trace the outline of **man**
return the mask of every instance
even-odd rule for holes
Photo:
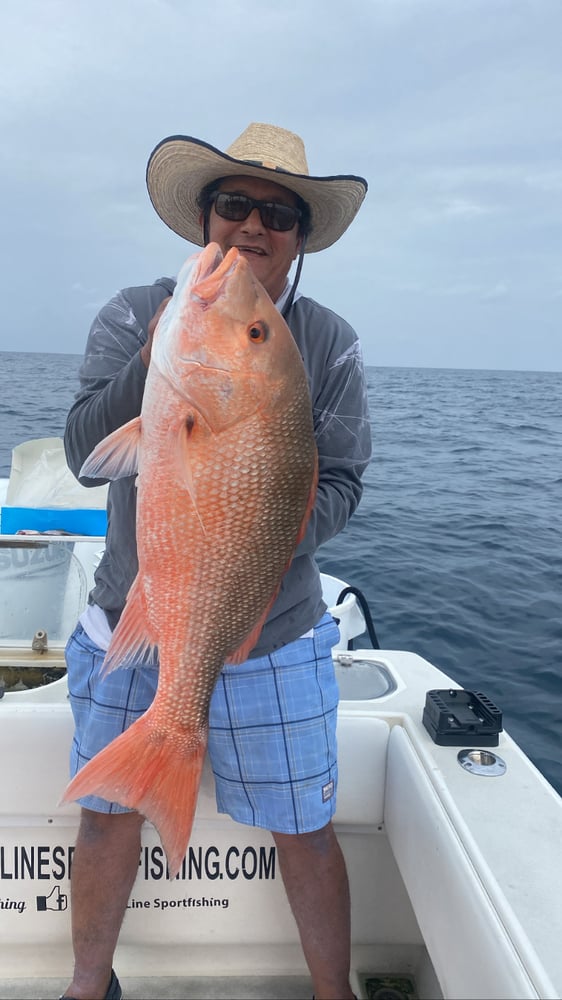
[[[147,185],[155,210],[174,231],[196,245],[216,241],[224,252],[236,245],[286,319],[302,355],[309,381],[319,459],[319,487],[310,522],[257,644],[245,665],[224,668],[210,705],[209,755],[215,776],[218,808],[238,821],[270,829],[276,845],[280,867],[318,1000],[350,998],[350,906],[346,867],[332,827],[337,777],[335,742],[337,695],[331,652],[338,633],[322,599],[319,571],[314,558],[317,547],[342,530],[362,497],[361,477],[370,457],[370,429],[364,373],[357,335],[339,316],[296,292],[304,253],[325,249],[341,236],[358,211],[368,185],[354,176],[310,177],[301,138],[274,126],[251,124],[225,153],[193,137],[176,136],[163,140],[152,153],[147,168]],[[72,774],[144,712],[154,696],[158,671],[146,664],[99,679],[99,667],[137,570],[134,477],[110,483],[107,542],[87,609],[67,646],[69,690],[76,728],[71,761]],[[72,871],[72,916],[75,974],[65,996],[83,1000],[120,1000],[121,990],[111,963],[125,909],[138,869],[142,816],[91,795],[84,800]],[[100,439],[139,414],[156,323],[175,285],[164,277],[151,286],[127,289],[117,294],[101,311],[92,326],[81,371],[81,387],[67,420],[65,444],[68,462],[75,475]],[[287,685],[286,702],[307,700],[307,721],[289,715],[278,721],[290,760],[306,761],[306,775],[280,774],[275,802],[264,799],[248,771],[267,770],[269,754],[265,735],[260,744],[260,760],[241,761],[238,734],[246,726],[264,725],[264,734],[276,728],[251,696],[257,670],[263,683]],[[232,719],[234,689],[238,704],[250,705],[250,719]],[[291,286],[288,275],[298,257],[297,275]],[[311,734],[310,715],[316,718],[316,732]]]

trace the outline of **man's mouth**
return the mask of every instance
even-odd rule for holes
[[[254,246],[242,245],[238,245],[237,248],[239,252],[244,253],[248,253],[255,254],[261,256],[266,256],[266,252],[263,248]]]

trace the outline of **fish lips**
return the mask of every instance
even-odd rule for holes
[[[205,249],[201,257],[199,272],[195,278],[190,291],[191,297],[205,305],[209,305],[216,301],[221,294],[226,283],[239,265],[241,258],[239,251],[234,247],[230,249],[224,257],[217,244],[209,244]]]

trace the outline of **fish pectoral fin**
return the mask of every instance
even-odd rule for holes
[[[178,482],[181,488],[186,490],[191,500],[193,508],[201,528],[204,535],[206,534],[205,526],[199,512],[197,501],[197,496],[192,474],[191,453],[189,445],[191,435],[194,431],[196,424],[193,415],[190,415],[189,419],[186,420],[181,433],[176,436],[176,446],[177,460],[176,465]]]
[[[101,670],[103,676],[120,667],[130,667],[146,656],[157,645],[157,637],[152,634],[149,626],[145,600],[139,576],[137,575],[128,593],[125,608],[113,633]]]
[[[138,456],[141,433],[141,416],[130,421],[110,434],[99,443],[84,462],[79,475],[95,479],[100,478],[111,480],[115,480],[137,474],[138,468]]]

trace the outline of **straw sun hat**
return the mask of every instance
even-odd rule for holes
[[[339,239],[353,220],[366,194],[367,183],[363,178],[352,175],[317,177],[309,174],[303,141],[296,134],[273,125],[252,122],[224,153],[207,143],[193,137],[178,135],[167,137],[159,143],[150,155],[146,175],[148,191],[154,208],[163,221],[175,232],[196,245],[204,245],[198,197],[202,189],[211,182],[227,176],[247,176],[270,180],[292,190],[308,204],[311,214],[311,231],[306,244],[306,253],[327,248]]]

